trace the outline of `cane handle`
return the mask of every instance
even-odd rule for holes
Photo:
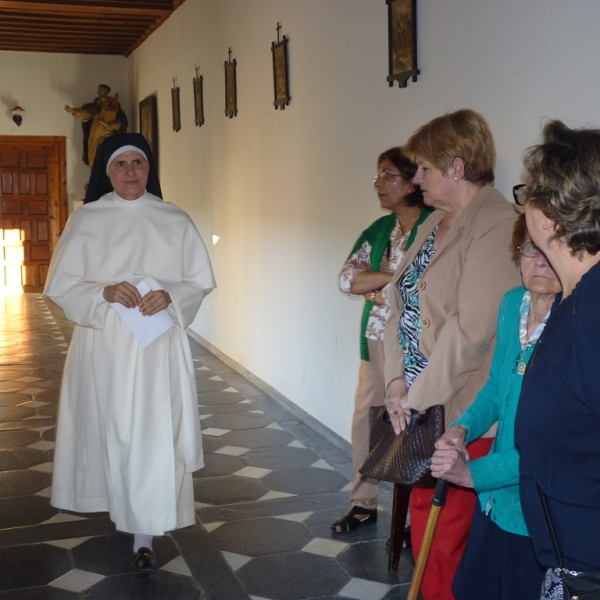
[[[442,479],[438,479],[435,490],[432,500],[432,505],[437,506],[442,506],[445,504],[448,490],[450,483],[447,481]]]

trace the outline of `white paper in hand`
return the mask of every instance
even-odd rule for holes
[[[144,348],[148,346],[155,340],[171,328],[174,324],[168,312],[164,309],[153,315],[149,316],[143,316],[138,307],[128,308],[118,303],[111,304]],[[136,286],[142,298],[151,290],[145,282],[142,282]]]

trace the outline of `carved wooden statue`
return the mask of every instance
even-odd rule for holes
[[[65,110],[81,120],[84,134],[82,161],[92,167],[98,146],[105,138],[117,133],[126,133],[128,124],[127,118],[118,101],[118,92],[112,98],[109,94],[112,88],[104,84],[100,84],[97,91],[98,95],[93,102],[85,104],[77,109],[66,105]]]

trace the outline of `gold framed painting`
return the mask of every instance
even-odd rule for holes
[[[173,129],[176,133],[181,130],[181,124],[180,101],[180,88],[175,86],[174,82],[174,86],[171,90],[172,102],[172,110]]]
[[[157,105],[157,99],[156,95],[151,95],[139,102],[139,131],[146,139],[152,151],[155,164],[158,169],[158,128]]]
[[[283,110],[289,103],[291,99],[289,92],[288,61],[288,38],[284,35],[282,40],[275,43],[274,41],[271,46],[273,63],[274,91],[274,103],[275,110],[279,108]]]
[[[225,114],[227,117],[232,118],[238,114],[237,101],[237,87],[236,76],[237,60],[235,59],[231,60],[231,47],[228,52],[229,56],[229,60],[224,62],[225,80]]]
[[[416,0],[386,0],[388,8],[388,38],[389,72],[387,80],[391,88],[397,80],[399,88],[406,88],[409,77],[416,83],[419,72],[417,65],[416,15]]]
[[[197,76],[193,80],[194,101],[195,121],[195,125],[200,127],[204,124],[205,120],[204,116],[203,93],[203,76],[197,74]]]

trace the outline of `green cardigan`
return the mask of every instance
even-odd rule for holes
[[[392,213],[377,220],[362,233],[355,244],[348,258],[349,259],[361,246],[365,240],[369,242],[372,248],[370,256],[371,268],[373,272],[380,272],[382,258],[389,243],[390,236],[397,222],[396,214]],[[369,315],[374,303],[369,301],[365,301],[361,322],[360,341],[360,346],[361,360],[369,361],[368,344],[367,339],[365,336]],[[415,238],[418,226],[434,211],[428,207],[424,207],[411,231],[407,245],[408,250]]]
[[[514,444],[514,424],[523,378],[517,371],[517,361],[522,354],[519,337],[520,307],[526,288],[520,287],[510,291],[504,296],[499,311],[496,346],[492,361],[489,380],[463,415],[451,425],[460,424],[468,429],[466,441],[470,442],[479,438],[497,421],[498,427],[496,438],[488,455],[468,462],[475,490],[478,494],[482,511],[489,512],[490,519],[504,530],[516,534],[527,536],[528,532],[521,507],[519,487],[519,455]],[[528,362],[534,350],[534,346],[526,350],[525,361]]]

